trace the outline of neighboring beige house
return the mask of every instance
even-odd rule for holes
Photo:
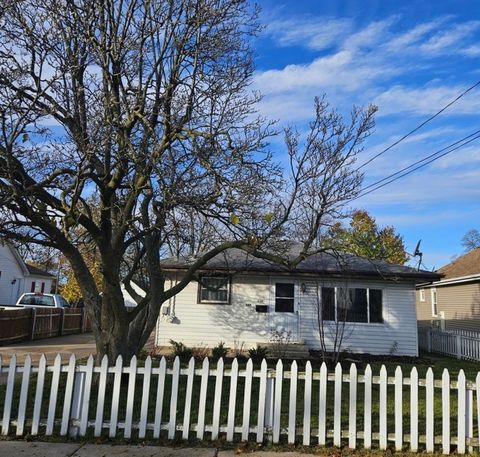
[[[442,279],[428,284],[418,285],[416,291],[418,326],[433,325],[449,330],[457,329],[480,332],[480,248],[477,248],[439,269],[438,273],[444,275]]]
[[[157,327],[156,342],[157,346],[168,346],[170,339],[192,346],[214,346],[223,340],[229,348],[240,347],[246,349],[271,341],[272,332],[289,332],[291,342],[304,344],[311,349],[320,350],[319,315],[323,317],[326,334],[327,351],[331,348],[336,322],[345,322],[345,340],[343,348],[353,352],[418,356],[415,298],[415,284],[438,280],[440,276],[434,272],[420,271],[409,267],[371,260],[351,255],[343,255],[340,259],[325,253],[309,257],[292,270],[247,255],[241,251],[233,249],[210,260],[195,279],[183,290],[163,305]],[[161,264],[167,277],[167,287],[171,287],[180,280],[195,258],[166,260]],[[348,317],[341,321],[342,312]]]

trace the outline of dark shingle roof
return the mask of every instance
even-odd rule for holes
[[[25,265],[30,275],[50,277],[53,278],[54,276],[46,271],[38,268],[32,265],[25,263]]]
[[[291,273],[307,275],[354,277],[369,277],[391,279],[406,279],[421,282],[435,281],[440,279],[441,275],[437,273],[389,263],[384,261],[369,259],[349,254],[339,254],[321,253],[312,255],[300,263],[292,271],[282,265],[272,263],[266,260],[254,257],[238,249],[230,249],[218,255],[209,261],[202,267],[203,271],[255,272],[268,273]],[[195,258],[170,258],[162,261],[162,267],[166,270],[184,270],[196,260]],[[292,248],[291,255],[296,254]]]
[[[480,248],[477,248],[460,257],[456,259],[450,263],[442,267],[438,271],[445,275],[444,279],[448,279],[465,276],[480,274]]]

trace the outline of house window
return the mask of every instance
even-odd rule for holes
[[[35,288],[36,286],[35,281],[32,281],[31,286],[31,291],[29,292],[33,292],[31,293],[35,292]]]
[[[371,323],[383,323],[383,292],[379,289],[357,288],[323,287],[321,296],[322,298],[322,320],[329,321]]]
[[[44,293],[45,291],[45,284],[43,281],[41,284],[41,293]]]
[[[431,289],[431,293],[432,311],[432,316],[436,317],[438,315],[437,302],[437,293],[436,289]]]
[[[424,290],[423,288],[419,290],[420,301],[423,302],[425,302],[425,288]]]
[[[229,276],[208,276],[204,275],[200,277],[199,286],[199,299],[200,303],[208,303],[229,304],[230,286]]]
[[[275,312],[281,312],[292,313],[296,310],[294,308],[295,296],[295,283],[285,283],[281,282],[275,284]]]

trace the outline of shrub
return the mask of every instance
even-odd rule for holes
[[[268,353],[268,349],[265,347],[261,346],[257,346],[257,348],[252,348],[248,350],[249,355],[253,362],[260,362],[267,357]]]
[[[225,358],[229,349],[225,347],[225,342],[221,341],[212,350],[212,359],[216,361],[217,361],[221,358]]]
[[[193,353],[193,349],[186,346],[181,342],[177,342],[173,340],[168,341],[172,347],[174,355],[177,356],[183,361],[189,360],[192,357]]]

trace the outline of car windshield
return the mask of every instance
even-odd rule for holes
[[[19,303],[23,305],[44,306],[54,306],[54,298],[51,296],[39,295],[32,294],[28,295],[24,295]]]

